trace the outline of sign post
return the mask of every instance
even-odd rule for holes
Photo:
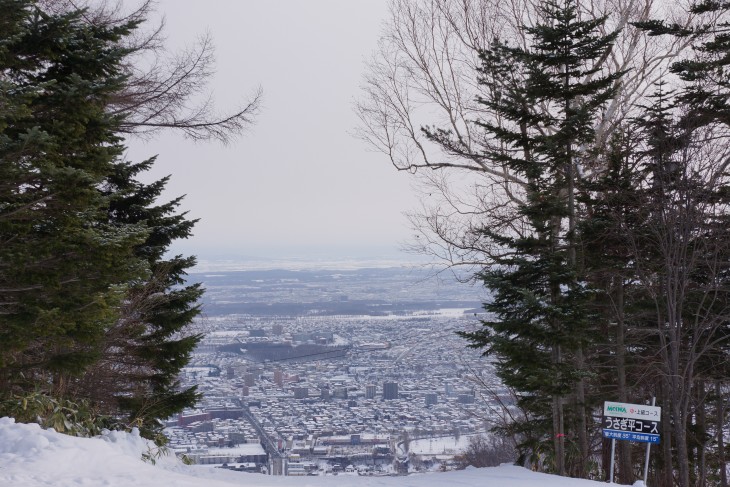
[[[648,461],[649,445],[660,443],[660,433],[659,426],[661,419],[661,408],[655,406],[655,398],[652,399],[652,406],[606,401],[604,405],[603,424],[603,437],[612,439],[612,445],[610,482],[613,483],[614,458],[615,440],[623,440],[647,443],[647,455],[644,472],[644,482],[646,483],[648,471]]]
[[[616,438],[612,438],[611,441],[611,454],[610,475],[610,483],[613,484],[614,478],[614,466]]]
[[[650,451],[651,443],[647,443],[646,448],[646,452],[644,470],[644,484],[646,485],[647,480],[648,476],[649,460],[649,455]],[[652,406],[655,406],[656,401],[656,397],[652,397]]]

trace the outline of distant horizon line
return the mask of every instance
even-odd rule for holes
[[[226,256],[206,256],[197,258],[197,264],[189,270],[192,273],[211,272],[269,270],[357,270],[371,268],[390,268],[427,267],[431,265],[428,260],[415,258],[411,259],[387,256],[381,257],[342,257],[338,256],[326,257],[301,256],[285,257]]]
[[[403,246],[391,245],[342,245],[262,246],[258,245],[240,248],[225,246],[219,247],[203,245],[196,245],[192,240],[176,242],[168,255],[179,255],[194,256],[198,263],[191,271],[198,272],[202,269],[211,268],[219,269],[230,268],[237,270],[244,268],[258,269],[317,268],[342,269],[353,268],[376,267],[425,266],[434,264],[432,257],[407,251]]]

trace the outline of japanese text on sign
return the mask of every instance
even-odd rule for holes
[[[661,415],[661,408],[656,406],[640,405],[635,404],[611,402],[608,401],[604,403],[604,416],[605,416],[640,419],[647,419],[656,421],[660,421]]]
[[[660,435],[661,407],[622,403],[604,402],[603,436],[607,438],[640,442],[659,443]]]
[[[603,429],[603,437],[608,438],[620,440],[625,440],[637,442],[660,444],[660,436],[657,434],[644,434],[629,432],[625,432],[609,430]]]
[[[617,418],[619,417],[604,416],[604,429],[620,431],[627,431],[641,433],[659,434],[659,421],[641,420],[630,418]]]

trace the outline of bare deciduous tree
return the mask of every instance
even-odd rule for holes
[[[458,459],[466,466],[473,466],[478,468],[489,467],[495,467],[505,463],[511,463],[515,461],[516,453],[514,443],[507,439],[494,436],[477,435],[471,437],[467,448]]]
[[[475,230],[485,227],[519,231],[519,222],[515,222],[515,206],[524,198],[524,181],[503,166],[483,157],[484,149],[493,144],[474,123],[477,119],[500,123],[477,99],[487,96],[478,82],[479,54],[497,39],[525,48],[528,42],[523,28],[539,21],[538,0],[393,0],[387,25],[378,50],[369,64],[364,79],[362,97],[355,107],[361,123],[357,134],[374,148],[387,156],[395,168],[415,174],[423,192],[423,206],[409,216],[416,236],[409,244],[410,250],[423,253],[446,265],[480,265],[488,261],[491,249]],[[584,16],[608,16],[605,32],[621,31],[616,45],[602,61],[604,72],[627,72],[619,83],[617,94],[595,122],[596,145],[604,143],[661,76],[666,74],[669,66],[689,45],[689,40],[649,37],[630,23],[656,17],[669,18],[681,25],[691,25],[694,21],[683,4],[673,3],[671,16],[665,2],[650,0],[584,0],[579,2]],[[602,170],[590,161],[583,161],[577,172],[581,178]]]
[[[246,102],[231,110],[222,112],[216,109],[212,96],[206,88],[213,74],[214,48],[210,35],[203,35],[189,47],[178,52],[171,52],[166,48],[163,35],[165,23],[163,18],[156,24],[150,24],[149,19],[154,16],[154,0],[141,0],[133,9],[128,7],[129,3],[118,0],[42,0],[44,8],[57,13],[84,8],[84,19],[92,24],[121,25],[130,22],[138,22],[147,26],[125,39],[125,47],[131,51],[124,64],[128,80],[108,107],[112,113],[124,117],[120,127],[121,132],[148,138],[160,130],[171,129],[180,131],[187,137],[194,140],[216,140],[225,143],[246,130],[253,122],[259,110],[262,97],[261,87],[254,91]]]

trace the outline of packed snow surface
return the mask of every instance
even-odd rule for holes
[[[508,466],[479,469],[470,468],[464,471],[413,475],[402,477],[369,477],[341,474],[337,476],[307,477],[277,477],[228,471],[214,468],[183,465],[171,456],[162,456],[154,465],[140,460],[143,454],[153,452],[152,445],[135,433],[109,432],[97,438],[78,438],[60,434],[52,430],[43,430],[36,424],[17,424],[12,418],[0,418],[0,486],[17,487],[208,487],[229,487],[245,485],[249,487],[457,487],[481,487],[485,486],[506,487],[591,487],[605,484],[597,482],[565,478],[535,473],[520,467]]]

